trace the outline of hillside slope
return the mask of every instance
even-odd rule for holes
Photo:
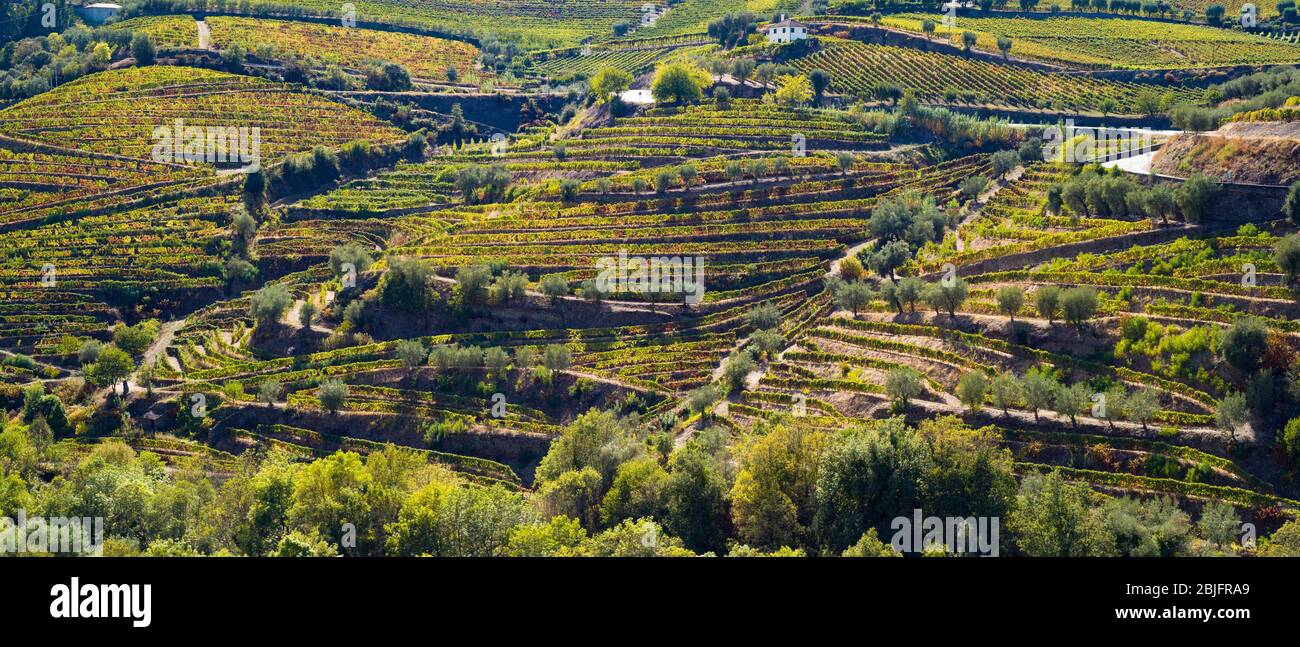
[[[1230,123],[1211,133],[1186,133],[1173,137],[1154,157],[1152,170],[1159,174],[1183,177],[1197,173],[1215,176],[1221,180],[1246,183],[1284,185],[1300,180],[1300,122],[1252,122],[1248,123]]]

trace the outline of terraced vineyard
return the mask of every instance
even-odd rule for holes
[[[112,29],[145,33],[158,48],[196,48],[199,44],[198,26],[194,18],[184,15],[172,16],[144,16],[113,23]]]
[[[821,50],[792,61],[792,65],[803,71],[822,69],[832,74],[834,88],[840,92],[869,94],[880,84],[896,84],[928,100],[999,105],[1021,108],[1097,111],[1104,102],[1113,102],[1117,111],[1134,113],[1138,94],[1146,88],[1138,84],[1096,80],[1084,77],[1052,75],[1024,69],[1003,67],[990,62],[907,48],[827,39],[823,39],[826,44]],[[1180,88],[1169,90],[1180,100],[1197,101],[1197,92]]]
[[[633,32],[640,2],[367,0],[356,3],[358,28],[338,26],[333,3],[253,2],[129,7],[135,10],[215,12],[141,17],[55,36],[26,34],[3,52],[0,153],[0,508],[106,517],[111,526],[105,554],[546,556],[765,555],[1267,556],[1299,554],[1300,323],[1299,189],[1243,183],[1236,172],[1186,177],[1148,173],[1141,157],[1083,166],[1053,153],[1057,121],[1119,122],[1169,154],[1185,130],[1249,128],[1284,158],[1298,76],[1287,70],[1124,75],[1142,83],[1102,80],[1100,74],[943,53],[892,32],[890,46],[825,36],[791,46],[759,42],[771,13],[822,11],[822,4],[761,0],[684,0]],[[969,18],[979,49],[1010,35],[1013,55],[1076,67],[1185,67],[1290,64],[1293,44],[1221,29],[1145,19]],[[996,520],[1004,533],[990,545],[900,543],[896,526],[926,513],[936,518]],[[257,160],[242,167],[158,153],[173,136],[182,152],[241,131],[257,132]],[[884,26],[914,31],[926,14],[889,13]],[[199,17],[211,47],[197,48]],[[1214,158],[1237,152],[1225,139]]]
[[[884,18],[884,25],[922,34],[923,21],[935,23],[935,36],[960,46],[961,32],[971,31],[977,34],[977,49],[998,53],[997,38],[1006,36],[1012,40],[1011,54],[1018,57],[1077,66],[1134,69],[1228,66],[1233,65],[1293,64],[1300,60],[1300,49],[1289,44],[1242,32],[1194,25],[1156,23],[1139,19],[1060,17],[1030,18],[993,18],[961,16],[957,27],[945,27],[941,16],[926,14],[896,14]]]
[[[600,2],[577,0],[542,1],[538,0],[496,0],[487,3],[474,0],[360,0],[354,3],[357,21],[402,25],[412,25],[449,32],[470,33],[481,36],[489,34],[516,39],[531,47],[556,47],[577,45],[583,38],[608,34],[615,22],[640,19],[642,2],[634,0],[608,0]],[[250,9],[274,11],[275,5],[288,5],[312,10],[321,16],[340,16],[340,5],[330,0],[251,0]]]
[[[464,42],[403,33],[296,22],[219,16],[206,19],[211,31],[211,46],[224,50],[235,44],[251,52],[268,45],[281,55],[286,54],[302,59],[310,58],[355,69],[368,60],[395,62],[404,65],[416,78],[441,82],[448,81],[449,70],[455,70],[456,82],[476,84],[481,78],[492,78],[492,72],[479,70],[479,50],[474,45]]]
[[[536,62],[531,69],[535,73],[561,80],[579,76],[592,76],[602,68],[613,68],[633,74],[641,72],[652,66],[654,62],[675,49],[670,47],[662,48],[643,48],[623,50],[610,50],[592,51],[588,54],[570,52]]]
[[[152,159],[155,129],[181,120],[184,127],[230,126],[260,130],[260,152],[269,163],[289,153],[312,148],[315,144],[334,146],[353,140],[391,141],[400,135],[399,131],[371,117],[316,96],[295,91],[291,86],[270,83],[253,78],[199,69],[154,66],[110,71],[80,79],[0,112],[0,133],[58,147],[143,160]]]

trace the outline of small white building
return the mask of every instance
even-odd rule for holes
[[[620,98],[624,103],[632,105],[651,105],[656,103],[650,90],[644,89],[628,89],[619,94]]]
[[[764,29],[768,43],[788,43],[793,41],[806,39],[808,36],[808,28],[806,24],[792,20],[787,20],[783,15],[781,20],[768,26]]]
[[[111,18],[119,15],[123,8],[121,5],[112,3],[94,3],[82,7],[80,12],[85,20],[89,23],[94,24],[102,24]]]

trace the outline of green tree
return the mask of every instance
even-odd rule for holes
[[[264,287],[253,294],[250,300],[250,315],[259,327],[273,325],[279,322],[294,300],[285,286],[278,284],[273,284]]]
[[[1060,388],[1058,383],[1048,372],[1035,368],[1027,372],[1022,381],[1022,390],[1025,404],[1033,413],[1036,421],[1038,421],[1039,410],[1051,407],[1055,400],[1056,391]]]
[[[89,374],[98,386],[110,387],[121,380],[123,396],[128,393],[127,379],[135,368],[134,360],[128,353],[113,345],[108,345],[102,349],[94,365],[90,368]]]
[[[817,103],[820,104],[826,91],[830,88],[832,81],[832,75],[825,71],[820,69],[814,69],[809,73],[808,77],[811,84],[813,93]]]
[[[722,368],[721,383],[726,389],[728,393],[744,389],[746,377],[757,368],[753,355],[748,351],[739,351],[730,356]]]
[[[1053,405],[1056,412],[1069,418],[1073,427],[1077,427],[1077,417],[1086,411],[1090,410],[1092,391],[1083,383],[1077,383],[1068,387],[1061,385],[1056,387],[1053,399]]]
[[[1095,315],[1098,305],[1098,296],[1095,289],[1087,286],[1079,286],[1063,291],[1060,297],[1060,306],[1063,318],[1069,323],[1082,330],[1086,322]]]
[[[709,77],[706,72],[685,63],[669,63],[657,67],[652,84],[651,91],[656,101],[677,105],[698,103],[703,97],[703,89],[709,82]]]
[[[1035,306],[1040,315],[1044,318],[1048,320],[1049,324],[1053,321],[1060,307],[1061,289],[1056,286],[1049,285],[1039,287],[1034,293]]]
[[[817,485],[817,506],[814,518],[814,531],[828,550],[838,554],[857,541],[871,528],[883,533],[889,531],[890,520],[899,513],[923,507],[924,499],[923,479],[932,467],[929,445],[903,424],[902,418],[893,418],[867,427],[850,428],[836,438],[823,454],[818,470]]]
[[[306,300],[299,309],[298,315],[299,323],[304,331],[310,330],[313,321],[317,312],[317,306],[309,300]]]
[[[1174,192],[1174,199],[1186,222],[1193,224],[1201,223],[1208,212],[1211,205],[1218,195],[1221,189],[1219,183],[1213,178],[1200,174],[1196,174],[1189,178],[1179,187]]]
[[[635,436],[635,431],[626,420],[620,418],[610,411],[599,411],[594,409],[581,415],[561,431],[560,436],[552,441],[549,450],[536,469],[535,477],[538,483],[552,479],[567,471],[591,467],[601,474],[603,483],[608,483],[612,480],[619,465],[642,454],[645,445]]]
[[[613,526],[624,520],[640,518],[662,518],[664,513],[664,488],[668,479],[668,473],[653,456],[644,456],[619,464],[611,485],[605,494],[600,507],[601,523],[606,526]]]
[[[158,324],[156,320],[150,320],[131,326],[119,323],[113,330],[113,344],[132,356],[137,358],[144,354],[157,336]]]
[[[1008,524],[1020,553],[1035,557],[1064,557],[1105,556],[1114,553],[1114,539],[1109,535],[1099,513],[1088,506],[1089,492],[1087,486],[1066,482],[1056,471],[1044,476],[1036,473],[1027,474],[1022,482],[1015,509],[1011,512]]]
[[[1150,389],[1140,388],[1129,394],[1126,399],[1125,413],[1127,418],[1132,421],[1140,423],[1145,432],[1149,423],[1159,411],[1159,403],[1157,394]]]
[[[1186,555],[1190,535],[1190,524],[1188,516],[1171,500],[1161,497],[1144,500],[1127,497],[1119,497],[1106,502],[1102,510],[1108,532],[1114,538],[1117,552],[1124,557],[1173,557]]]
[[[536,491],[533,497],[534,504],[542,517],[547,519],[558,516],[577,519],[589,530],[597,527],[602,484],[600,474],[590,467],[586,467],[580,470],[572,470],[565,472],[541,485]]]
[[[1253,374],[1260,364],[1261,360],[1268,348],[1268,330],[1264,321],[1256,317],[1237,317],[1228,329],[1221,332],[1218,341],[1218,356],[1243,376]]]
[[[983,372],[979,370],[964,373],[956,385],[956,393],[960,401],[964,404],[973,412],[979,412],[989,388],[989,381]]]
[[[1200,519],[1196,524],[1203,538],[1217,547],[1221,548],[1235,543],[1242,528],[1242,523],[1233,506],[1229,504],[1217,501],[1210,501],[1203,507]]]
[[[1018,286],[1008,285],[998,289],[995,296],[999,311],[1009,317],[1012,323],[1014,323],[1014,317],[1020,311],[1023,306],[1025,298],[1025,292]]]
[[[886,394],[902,408],[906,408],[910,400],[920,395],[924,389],[924,382],[920,374],[911,368],[892,368],[886,374],[884,385]]]
[[[1002,372],[993,378],[989,385],[989,394],[994,406],[1002,410],[1005,415],[1009,408],[1020,404],[1023,396],[1023,386],[1019,379],[1013,374],[1009,372]]]
[[[1289,219],[1293,224],[1300,225],[1300,180],[1291,184],[1284,202],[1282,211],[1285,217]]]
[[[414,374],[415,370],[424,365],[429,355],[429,351],[422,341],[418,340],[402,340],[398,341],[394,349],[395,354],[409,374]]]
[[[318,400],[321,406],[331,413],[336,413],[342,406],[348,395],[349,391],[348,385],[338,379],[330,379],[321,382],[318,387]]]
[[[967,283],[959,277],[955,277],[951,280],[942,280],[930,285],[927,289],[925,295],[926,302],[937,312],[941,310],[947,312],[950,318],[955,316],[955,312],[965,301],[969,293],[969,288]]]
[[[835,303],[840,307],[851,311],[855,317],[861,309],[867,306],[873,298],[873,294],[869,284],[863,281],[856,281],[852,282],[843,282],[837,285],[832,294]]]
[[[1278,239],[1273,250],[1272,258],[1285,275],[1288,284],[1295,284],[1300,276],[1300,235],[1292,234]]]
[[[720,552],[724,548],[722,528],[726,510],[724,500],[728,487],[722,467],[716,457],[709,452],[698,434],[672,453],[668,465],[669,476],[664,485],[665,525],[671,534],[681,538],[686,547],[697,552],[708,551]]]
[[[484,303],[487,298],[487,288],[492,279],[492,270],[485,265],[468,265],[458,268],[456,276],[458,293],[462,304],[475,304]]]
[[[778,78],[777,87],[773,96],[778,104],[787,107],[797,107],[808,103],[814,96],[813,86],[807,77],[800,75],[787,75]]]
[[[821,455],[828,441],[827,432],[789,420],[774,425],[764,433],[739,444],[737,451],[740,467],[730,493],[732,522],[741,541],[749,545],[769,549],[797,545],[809,539],[809,528],[816,510],[816,491],[817,471]]]
[[[560,298],[569,295],[570,289],[568,282],[561,275],[555,274],[550,274],[541,278],[539,285],[540,291],[551,299],[552,304],[557,303]]]
[[[599,102],[606,102],[611,96],[625,91],[630,85],[633,77],[628,72],[612,67],[602,67],[592,79],[590,87],[593,94]]]
[[[1011,39],[1006,37],[998,37],[996,43],[1005,60],[1009,57],[1009,53],[1013,44]]]
[[[281,398],[283,394],[283,387],[280,382],[273,380],[268,380],[259,385],[257,397],[258,401],[270,407]]]
[[[1215,409],[1215,420],[1218,428],[1228,433],[1231,440],[1235,442],[1238,429],[1247,424],[1250,419],[1250,413],[1245,396],[1241,393],[1232,393],[1221,399]]]

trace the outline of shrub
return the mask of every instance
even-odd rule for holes
[[[780,310],[773,304],[769,303],[765,303],[754,307],[746,314],[747,322],[756,330],[765,330],[775,328],[780,324],[781,318]]]

